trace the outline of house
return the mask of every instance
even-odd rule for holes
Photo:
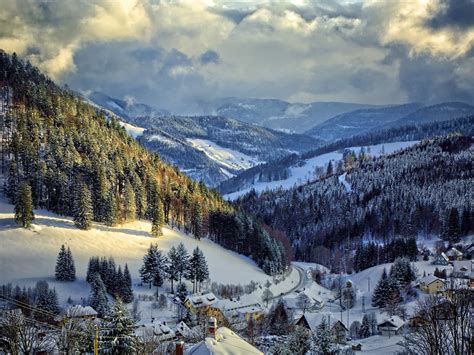
[[[233,331],[226,327],[221,327],[217,328],[217,323],[216,319],[211,317],[209,320],[209,333],[206,339],[183,351],[185,355],[215,355],[219,354],[246,355],[263,355],[263,352],[262,352],[246,341]]]
[[[312,312],[320,310],[324,305],[324,301],[319,297],[313,295],[309,295],[303,291],[299,294],[301,294],[305,293],[308,297],[309,301],[309,305],[306,309],[306,311]],[[297,296],[288,296],[283,299],[286,309],[296,311],[301,311],[302,309],[301,305],[299,301],[299,295]]]
[[[382,336],[391,336],[401,334],[402,331],[405,324],[405,323],[400,317],[396,316],[392,316],[392,317],[386,319],[379,323],[377,327]]]
[[[184,305],[192,314],[197,314],[199,310],[206,309],[211,307],[218,302],[218,298],[211,292],[211,293],[193,295],[189,295],[185,300]]]
[[[98,314],[91,306],[74,305],[67,308],[57,316],[55,317],[55,321],[62,325],[71,319],[82,320],[94,320],[97,318]]]
[[[458,278],[469,279],[470,275],[474,270],[473,269],[473,265],[474,261],[470,260],[456,260],[454,261],[453,262],[453,271],[451,277],[456,278]]]
[[[173,329],[173,330],[177,338],[186,339],[190,338],[194,338],[198,336],[197,332],[190,329],[187,324],[186,324],[182,321],[181,320]]]
[[[431,294],[435,294],[439,291],[443,289],[445,285],[445,281],[433,275],[429,275],[424,277],[419,281],[420,290],[421,290],[426,293]]]
[[[161,342],[169,341],[175,339],[176,335],[174,331],[167,325],[165,321],[152,320],[152,322],[145,324],[141,325],[135,329],[135,333],[137,336],[145,338],[150,336],[154,336]]]
[[[264,314],[264,310],[262,306],[258,303],[248,303],[236,300],[228,299],[222,299],[213,305],[213,307],[218,308],[225,317],[233,324],[241,322],[247,323],[251,317],[254,320],[259,320]]]
[[[450,261],[455,261],[455,260],[459,261],[463,259],[463,253],[459,250],[458,249],[453,247],[448,251],[446,252],[446,256],[448,257]]]
[[[324,319],[328,322],[331,329],[331,334],[334,342],[342,344],[346,341],[348,333],[347,327],[340,321],[335,318],[329,313],[305,313],[296,321],[295,325],[298,325],[310,330],[312,333],[316,333],[318,327]]]
[[[443,252],[442,253],[435,255],[434,259],[432,263],[435,265],[449,265],[450,263],[450,261],[447,255]]]

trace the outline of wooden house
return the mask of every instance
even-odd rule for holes
[[[379,323],[377,327],[379,332],[384,336],[389,336],[398,335],[402,333],[405,323],[400,317],[396,316],[392,316],[392,317],[386,319]]]
[[[445,287],[445,280],[443,280],[433,275],[429,275],[424,277],[419,281],[420,290],[426,293],[431,294],[435,294],[437,293]]]

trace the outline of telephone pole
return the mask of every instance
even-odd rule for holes
[[[94,344],[93,342],[94,348],[94,355],[98,355],[99,353],[99,328],[97,325],[96,328],[94,340]]]

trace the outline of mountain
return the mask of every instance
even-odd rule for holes
[[[472,187],[474,183],[474,172],[472,164],[474,151],[474,141],[471,136],[451,134],[422,142],[395,153],[383,155],[375,159],[366,151],[359,154],[344,154],[341,163],[336,162],[317,180],[286,190],[281,189],[259,193],[252,191],[236,200],[235,206],[262,220],[289,237],[295,250],[295,259],[318,263],[345,271],[351,270],[352,266],[347,263],[354,248],[370,240],[379,246],[398,239],[414,238],[418,235],[440,235],[452,242],[461,236],[472,232]]]
[[[164,224],[183,230],[197,239],[208,236],[221,245],[238,253],[249,256],[266,272],[272,274],[281,273],[287,269],[288,263],[287,254],[281,241],[265,230],[261,223],[234,209],[217,192],[190,178],[146,149],[128,134],[113,115],[108,115],[73,92],[58,86],[35,67],[13,55],[0,51],[0,66],[3,72],[0,90],[1,123],[0,127],[1,178],[5,183],[5,193],[11,204],[15,204],[16,211],[20,211],[18,220],[26,228],[34,216],[28,212],[32,207],[45,209],[60,215],[73,217],[75,228],[87,230],[95,223],[112,226],[144,219],[153,221],[153,236],[160,235]],[[238,228],[244,221],[248,227],[245,232]]]
[[[379,129],[386,125],[399,120],[404,117],[416,111],[424,105],[416,102],[411,104],[397,105],[379,108],[370,108],[360,109],[338,115],[324,122],[319,124],[304,133],[328,141],[332,141],[347,138],[351,136],[363,134],[375,129]]]
[[[448,102],[430,106],[425,106],[419,103],[413,103],[401,105],[397,105],[381,108],[374,108],[352,111],[332,118],[320,124],[305,132],[308,135],[328,141],[333,141],[378,130],[426,123],[431,122],[444,121],[455,118],[469,116],[474,114],[474,106],[460,102]]]
[[[149,149],[158,152],[162,158],[168,162],[178,166],[189,175],[196,179],[203,180],[208,186],[215,186],[244,170],[248,169],[261,163],[279,158],[296,152],[300,153],[314,149],[320,145],[321,141],[308,136],[284,133],[222,117],[214,116],[197,116],[193,117],[175,116],[168,117],[141,117],[133,122],[148,128],[138,140]]]
[[[251,123],[278,130],[298,133],[302,133],[312,127],[330,118],[340,114],[358,109],[370,107],[375,107],[370,105],[336,102],[316,102],[307,104],[299,103],[290,103],[285,101],[274,99],[229,98],[225,98],[216,101],[214,111],[218,115],[236,119],[244,122]]]
[[[253,189],[260,191],[284,187],[300,186],[308,181],[314,180],[325,170],[329,160],[338,160],[345,149],[358,150],[362,147],[372,147],[372,155],[376,149],[384,148],[385,154],[389,152],[391,146],[398,147],[428,138],[458,132],[468,135],[474,136],[474,115],[466,117],[414,125],[409,125],[393,128],[388,128],[359,135],[329,143],[311,151],[300,154],[295,154],[263,164],[254,167],[240,173],[236,176],[219,184],[219,190],[229,198],[233,199]]]
[[[108,110],[123,118],[128,119],[133,119],[138,117],[147,116],[162,116],[171,114],[167,110],[154,108],[148,105],[141,103],[129,102],[115,98],[113,98],[103,93],[99,92],[92,92],[91,94],[87,95],[87,99],[98,105],[103,108]]]

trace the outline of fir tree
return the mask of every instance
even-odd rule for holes
[[[197,246],[193,251],[193,253],[189,261],[187,277],[193,284],[193,293],[198,292],[199,287],[200,283],[206,280],[209,276],[209,272],[206,260],[201,250]]]
[[[118,220],[118,214],[117,199],[113,191],[111,191],[106,201],[105,210],[104,220],[106,225],[110,226],[114,226],[117,224]]]
[[[124,219],[126,221],[131,221],[135,220],[136,216],[136,198],[134,190],[130,182],[127,182],[125,189],[125,197],[124,195],[125,202],[124,200],[125,209],[124,214],[125,212]]]
[[[362,318],[362,323],[360,328],[359,333],[360,338],[366,338],[370,336],[370,326],[369,319],[367,315],[364,315],[363,320]]]
[[[15,221],[23,227],[26,228],[30,227],[32,221],[35,217],[33,211],[33,205],[31,187],[27,183],[23,183],[20,187],[19,191],[16,198],[15,205]]]
[[[176,257],[174,261],[175,263],[176,271],[178,275],[178,279],[181,284],[183,278],[186,277],[186,274],[189,268],[188,269],[189,259],[189,255],[183,243],[180,243],[177,248],[176,251]]]
[[[454,206],[450,211],[448,215],[447,220],[445,223],[445,230],[443,234],[443,239],[452,243],[456,243],[460,241],[461,232],[459,224],[459,216],[458,211]]]
[[[283,335],[288,334],[291,327],[291,322],[285,306],[282,300],[280,299],[274,308],[270,311],[268,315],[267,322],[268,326],[267,327],[270,334],[277,335]]]
[[[372,297],[372,306],[377,307],[382,307],[385,305],[386,299],[388,292],[388,278],[387,273],[385,267],[384,269],[381,278],[377,284],[374,290]]]
[[[331,332],[329,323],[324,316],[322,321],[317,327],[315,336],[313,338],[313,351],[317,354],[326,355],[331,355],[334,349],[331,339]]]
[[[89,304],[93,309],[97,311],[99,317],[103,317],[107,314],[109,310],[109,306],[108,302],[107,293],[105,286],[99,273],[94,273],[92,277],[91,284],[91,291],[89,299]]]
[[[104,318],[105,324],[102,334],[101,348],[105,353],[120,354],[137,354],[137,340],[134,333],[135,327],[134,321],[120,299],[118,299],[113,306],[109,314]]]
[[[132,281],[130,272],[127,264],[125,264],[125,266],[123,276],[123,283],[121,289],[121,297],[124,303],[129,303],[133,301],[134,295],[133,297]]]
[[[155,203],[155,207],[153,208],[152,229],[152,235],[156,237],[161,235],[163,234],[162,229],[164,222],[163,205],[161,201],[162,200],[158,198]]]
[[[157,255],[158,251],[158,246],[155,244],[151,244],[146,254],[143,259],[143,264],[139,271],[141,278],[142,282],[147,283],[150,289],[151,288],[158,265]]]
[[[176,248],[173,246],[169,249],[168,255],[168,259],[169,263],[168,263],[166,271],[169,282],[170,280],[171,286],[171,292],[174,293],[174,289],[173,288],[174,282],[179,280],[179,274],[177,268],[179,261]]]
[[[79,197],[75,213],[74,221],[77,227],[81,229],[87,230],[91,228],[92,224],[93,212],[91,194],[89,189],[84,183],[80,190]]]
[[[12,204],[16,204],[16,201],[18,193],[18,169],[17,164],[15,159],[13,159],[10,164],[8,178],[5,192],[7,196]]]
[[[187,294],[187,289],[185,284],[181,282],[177,285],[177,291],[176,293],[178,298],[183,302],[186,300]]]
[[[62,245],[59,252],[56,265],[55,272],[55,276],[58,281],[75,281],[75,270],[74,263],[70,249],[70,248],[66,249],[64,245]]]
[[[195,238],[199,240],[200,240],[202,232],[202,212],[200,203],[197,200],[194,205],[194,207],[192,211],[191,226],[191,231]]]
[[[59,313],[59,306],[57,294],[55,289],[50,289],[48,283],[45,281],[38,281],[36,285],[36,294],[35,307],[40,310],[45,312],[38,311],[35,317],[43,321],[52,320],[53,316]]]

